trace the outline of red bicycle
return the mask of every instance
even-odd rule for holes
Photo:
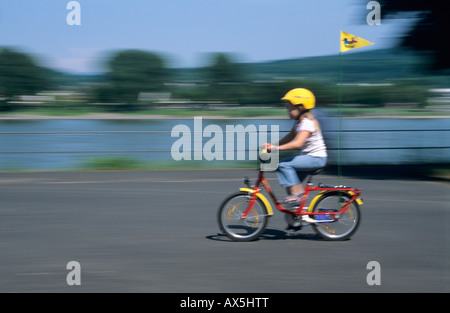
[[[266,191],[275,206],[280,212],[285,213],[285,219],[289,229],[296,231],[307,225],[311,225],[315,232],[324,239],[335,241],[348,239],[356,232],[360,224],[361,216],[359,207],[363,202],[360,197],[362,191],[356,188],[341,186],[332,186],[321,184],[314,186],[311,178],[322,170],[311,171],[307,173],[305,192],[300,205],[292,207],[283,201],[278,201],[268,182],[264,176],[264,171],[260,168],[258,177],[254,186],[251,186],[248,178],[244,176],[244,182],[248,187],[239,189],[240,191],[231,195],[224,200],[219,208],[217,218],[220,230],[234,241],[252,241],[259,237],[266,229],[269,218],[274,214],[272,205],[262,191]],[[308,205],[307,200],[312,192],[319,192]]]

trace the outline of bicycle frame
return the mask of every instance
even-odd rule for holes
[[[361,190],[355,188],[343,186],[320,186],[320,184],[316,187],[311,183],[306,184],[303,198],[297,210],[290,210],[283,207],[276,197],[270,185],[264,176],[264,171],[260,171],[256,182],[253,187],[248,186],[252,191],[252,196],[248,207],[241,218],[246,218],[252,209],[258,198],[258,194],[260,194],[262,189],[260,185],[264,188],[279,211],[286,214],[290,214],[295,216],[302,215],[330,215],[335,218],[346,212],[351,203],[357,200],[358,204],[363,204],[360,198]],[[345,192],[352,196],[350,200],[344,203],[338,212],[310,212],[313,206],[323,193],[328,192],[329,191],[340,191]],[[307,201],[311,191],[322,191],[311,202],[309,210],[304,210]],[[310,222],[316,222],[318,221],[312,220]]]

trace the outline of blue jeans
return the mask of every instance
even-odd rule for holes
[[[327,157],[315,157],[308,155],[301,155],[299,156],[293,157],[281,160],[276,171],[280,184],[285,187],[290,187],[301,183],[299,175],[303,171],[312,171],[321,168],[325,166],[327,161]]]

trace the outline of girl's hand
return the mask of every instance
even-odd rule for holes
[[[267,143],[263,145],[263,149],[266,149],[269,153],[273,151],[277,151],[275,150],[279,148],[275,145],[268,143]]]

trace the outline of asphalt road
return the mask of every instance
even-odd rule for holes
[[[221,200],[242,185],[241,178],[245,175],[255,178],[256,170],[181,170],[175,171],[0,173],[0,292],[77,292],[224,293],[339,292],[450,292],[450,228],[449,183],[444,181],[420,181],[397,178],[379,179],[343,177],[343,183],[363,189],[362,225],[352,240],[340,242],[324,242],[308,227],[296,233],[286,232],[283,216],[279,211],[271,219],[267,230],[258,241],[246,243],[232,242],[219,232],[216,222],[216,212]],[[73,272],[65,267],[71,260],[80,263],[80,286],[69,286],[66,279]],[[380,285],[368,285],[367,280],[374,268],[366,268],[370,261],[376,261],[380,266]],[[315,182],[336,183],[337,177],[329,175],[319,175]],[[277,194],[283,195],[275,177],[271,172],[270,181]]]

